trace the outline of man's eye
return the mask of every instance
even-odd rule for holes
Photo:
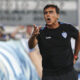
[[[49,11],[49,13],[53,13],[53,11]]]
[[[44,14],[47,14],[49,12],[44,12]]]

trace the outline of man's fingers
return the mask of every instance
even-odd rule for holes
[[[34,23],[33,27],[34,25],[34,29],[33,33],[34,35],[38,35],[40,30],[42,26],[38,26],[38,28]]]
[[[33,26],[35,31],[37,28],[37,26],[34,24]]]
[[[37,29],[39,29],[40,30],[42,26],[40,25],[38,28],[34,23],[33,28],[34,26],[34,30]]]

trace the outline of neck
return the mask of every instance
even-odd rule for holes
[[[58,21],[56,22],[51,25],[47,25],[47,27],[51,29],[55,29],[59,27],[59,22]]]

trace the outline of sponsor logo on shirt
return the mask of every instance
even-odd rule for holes
[[[51,39],[52,37],[51,36],[47,36],[46,39]]]
[[[62,32],[61,34],[63,38],[67,38],[67,32]]]

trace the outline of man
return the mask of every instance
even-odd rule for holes
[[[9,40],[9,36],[5,34],[5,30],[3,26],[1,24],[0,27],[0,41],[5,41]]]
[[[43,73],[42,80],[77,80],[77,78],[75,72],[73,68],[73,64],[74,64],[78,57],[78,53],[80,48],[80,32],[74,27],[70,24],[69,24],[58,22],[59,16],[59,12],[60,12],[58,7],[55,5],[50,4],[52,5],[47,5],[45,6],[43,11],[44,13],[44,17],[46,22],[46,26],[43,28],[39,28],[41,27],[37,28],[34,24],[34,30],[32,36],[29,41],[29,48],[34,48],[36,45],[38,43],[41,55],[42,55],[42,59]],[[72,37],[76,40],[75,49],[74,56],[73,53],[71,46],[71,41],[70,41]]]

